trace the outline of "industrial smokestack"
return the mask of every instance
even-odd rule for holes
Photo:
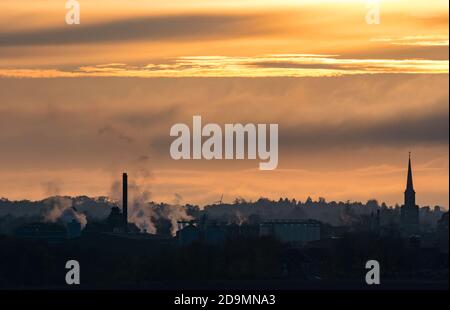
[[[122,209],[123,217],[123,223],[125,231],[127,231],[128,225],[128,216],[127,212],[128,204],[128,190],[127,177],[127,173],[123,173],[123,199],[122,203],[123,211]]]

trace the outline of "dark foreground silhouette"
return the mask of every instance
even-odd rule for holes
[[[347,289],[370,288],[365,282],[366,260],[377,259],[381,266],[381,287],[388,289],[448,289],[448,255],[435,249],[425,249],[417,246],[409,240],[397,237],[383,237],[370,233],[346,233],[341,238],[321,240],[300,248],[281,243],[273,238],[252,237],[227,240],[219,245],[213,245],[197,242],[183,247],[170,238],[125,238],[119,235],[109,234],[83,236],[55,244],[42,241],[20,239],[8,236],[0,236],[0,289],[27,289],[68,288],[65,282],[65,262],[72,259],[79,260],[81,273],[81,284],[78,288],[97,289],[178,289],[182,288],[203,289],[231,288],[240,289],[277,289]]]

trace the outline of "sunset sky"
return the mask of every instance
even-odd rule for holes
[[[0,9],[0,196],[12,199],[38,199],[51,195],[111,195],[111,185],[127,170],[132,181],[151,191],[153,200],[160,201],[204,204],[215,202],[224,194],[224,201],[228,202],[239,196],[247,199],[288,197],[300,200],[322,196],[329,200],[367,200],[373,198],[392,204],[403,202],[408,153],[412,152],[414,183],[419,205],[449,205],[449,167],[448,2],[443,0],[381,0],[380,24],[366,24],[367,0],[334,1],[330,0],[164,0],[148,1],[110,0],[80,0],[81,25],[66,25],[64,0],[1,0]],[[279,123],[279,166],[275,171],[258,171],[258,161],[175,161],[170,158],[170,127],[177,122],[191,124],[193,115],[201,115],[204,123]]]

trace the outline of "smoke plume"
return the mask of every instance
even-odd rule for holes
[[[169,204],[156,204],[150,201],[151,197],[150,185],[144,183],[140,184],[134,181],[128,181],[128,222],[133,223],[142,231],[146,231],[153,234],[160,233],[161,222],[166,222],[170,223],[170,233],[172,236],[176,234],[177,226],[177,221],[182,220],[190,220],[193,218],[187,214],[185,208],[179,205]],[[122,189],[121,182],[117,181],[112,184],[111,197],[117,201],[121,201]]]
[[[73,203],[72,199],[66,197],[62,197],[56,196],[46,201],[46,205],[44,209],[44,220],[48,222],[60,222],[66,225],[74,220],[81,224],[82,229],[86,226],[87,222],[86,215],[82,213],[77,211],[76,207],[73,207]]]

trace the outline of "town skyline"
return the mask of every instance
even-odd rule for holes
[[[261,194],[256,200],[246,200],[245,197],[239,196],[231,197],[227,203],[224,199],[224,194],[221,195],[220,200],[208,203],[198,204],[194,202],[184,201],[181,195],[175,193],[173,201],[154,201],[145,189],[141,189],[138,184],[132,181],[132,188],[135,195],[142,196],[150,202],[158,204],[172,204],[177,206],[182,205],[198,205],[201,207],[205,207],[213,205],[221,205],[234,204],[238,201],[245,203],[253,203],[262,199],[266,199],[273,202],[280,201],[287,201],[290,203],[295,202],[304,204],[313,203],[351,203],[372,204],[376,202],[378,206],[382,207],[384,206],[392,208],[404,206],[405,204],[398,202],[391,204],[373,197],[366,201],[349,200],[351,199],[341,200],[329,200],[323,194],[316,197],[308,196],[302,200],[295,197],[268,197]],[[405,191],[411,190],[412,186],[412,175],[411,152],[408,152],[408,162],[407,177]],[[114,194],[110,195],[105,195],[93,196],[89,198],[100,199],[107,198],[119,204],[121,200],[116,183],[114,186],[115,187]],[[73,198],[87,196],[82,194],[78,195],[65,195],[58,192],[53,196],[43,197],[40,199],[36,199],[36,201],[50,199],[57,196]],[[448,210],[448,206],[435,204],[433,205],[418,205],[419,208],[423,207],[427,207],[431,210],[438,206],[443,211]],[[27,200],[34,200],[24,198],[22,199],[16,199],[16,201]],[[0,197],[5,200],[11,200],[6,197]],[[57,186],[54,184],[49,184],[49,186]],[[415,196],[415,192],[413,188],[412,190]],[[415,197],[414,198],[413,206],[415,203]]]
[[[80,2],[80,24],[69,25],[64,21],[67,11],[60,0],[45,0],[38,6],[33,0],[4,0],[0,7],[0,195],[12,199],[39,199],[56,194],[69,195],[108,196],[119,174],[125,171],[156,201],[182,200],[198,204],[211,203],[223,195],[226,202],[240,196],[248,199],[290,197],[301,200],[323,196],[330,200],[366,201],[375,197],[391,205],[402,202],[406,156],[412,150],[419,205],[449,205],[448,4],[444,1],[381,1],[379,24],[368,24],[366,1],[351,0],[291,1],[228,1],[222,0],[162,1],[93,0]],[[248,160],[208,160],[176,161],[170,157],[170,128],[176,123],[188,123],[198,114],[206,124],[279,124],[278,166],[274,171],[260,171]]]

